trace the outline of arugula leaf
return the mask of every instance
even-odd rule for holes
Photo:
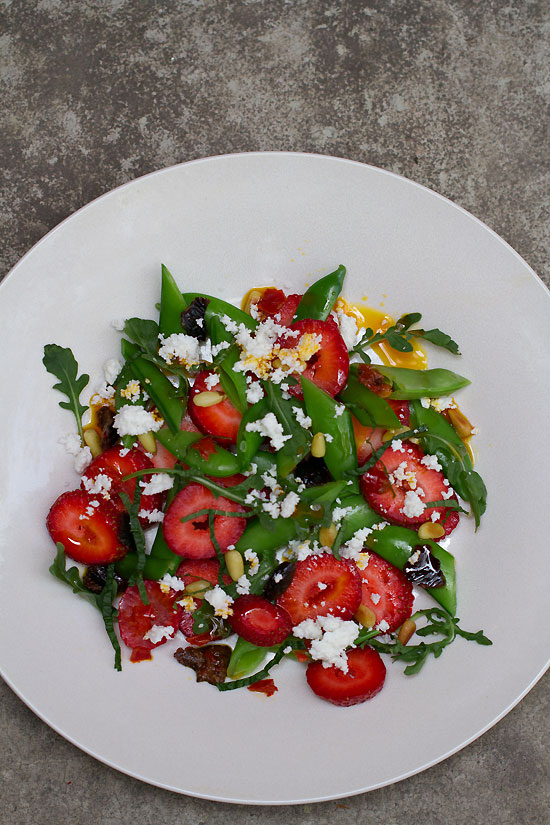
[[[142,349],[145,353],[156,358],[157,354],[159,328],[157,323],[151,320],[134,317],[126,320],[124,327],[124,333]]]
[[[435,345],[446,349],[456,355],[460,355],[458,344],[447,334],[436,328],[429,330],[424,330],[420,329],[410,330],[410,334],[416,337],[419,337]]]
[[[419,672],[430,654],[437,658],[441,655],[445,647],[452,643],[457,635],[482,645],[492,645],[492,641],[484,635],[483,631],[472,632],[466,631],[459,627],[459,619],[452,616],[440,608],[430,608],[418,611],[410,618],[415,622],[423,617],[428,624],[417,629],[416,634],[421,637],[437,635],[442,637],[435,641],[427,643],[423,641],[418,644],[412,644],[402,645],[394,635],[391,642],[382,642],[375,638],[363,639],[360,634],[356,643],[360,646],[367,643],[379,652],[391,654],[393,661],[400,660],[407,664],[404,673],[409,676]]]
[[[457,343],[447,334],[436,328],[431,330],[417,329],[409,329],[412,325],[418,323],[422,317],[420,313],[409,313],[404,315],[393,325],[385,331],[374,334],[372,329],[368,328],[362,338],[351,352],[359,355],[368,364],[370,360],[364,351],[378,343],[385,341],[393,348],[401,352],[411,352],[414,348],[411,342],[414,338],[422,338],[437,346],[444,348],[456,355],[460,355]]]
[[[49,570],[51,574],[62,582],[70,586],[74,593],[83,597],[99,610],[102,615],[105,628],[115,652],[115,669],[121,671],[121,654],[120,645],[114,629],[114,622],[117,612],[113,605],[113,601],[117,594],[117,583],[114,577],[114,564],[108,565],[106,582],[100,594],[95,594],[88,590],[85,586],[76,567],[66,568],[66,558],[64,546],[61,542],[57,542],[57,554]]]
[[[59,379],[59,383],[55,384],[54,388],[65,394],[69,400],[59,402],[59,406],[74,412],[80,437],[83,439],[82,417],[87,408],[80,403],[79,396],[90,380],[86,373],[77,378],[78,364],[70,348],[63,348],[55,344],[46,344],[44,350],[43,363],[49,373]]]

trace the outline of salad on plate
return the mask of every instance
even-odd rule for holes
[[[404,661],[406,674],[417,673],[430,655],[437,657],[458,636],[483,644],[492,644],[482,632],[467,632],[457,622],[455,561],[448,549],[449,539],[462,518],[473,518],[477,530],[486,505],[486,487],[474,467],[469,441],[475,431],[453,396],[470,381],[452,370],[427,367],[422,341],[459,356],[458,344],[442,330],[420,328],[420,313],[405,314],[396,320],[353,305],[341,296],[346,269],[342,266],[314,283],[302,294],[288,294],[275,287],[250,289],[239,308],[215,296],[182,291],[163,265],[158,320],[131,318],[119,323],[122,360],[112,359],[105,365],[105,380],[85,405],[79,400],[88,383],[70,349],[47,343],[42,360],[66,399],[58,403],[74,413],[78,430],[64,439],[81,480],[78,488],[61,494],[50,508],[45,524],[58,550],[49,571],[98,608],[121,669],[121,640],[133,663],[152,658],[151,650],[181,638],[173,658],[221,691],[245,687],[270,695],[277,690],[271,673],[285,656],[298,661],[314,694],[339,706],[353,705],[375,696],[385,684],[387,658]],[[414,605],[419,592],[429,593],[433,603],[425,609]]]

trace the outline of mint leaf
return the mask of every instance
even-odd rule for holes
[[[81,393],[89,381],[89,377],[86,373],[77,378],[78,365],[70,348],[63,348],[55,344],[47,344],[44,348],[43,363],[49,373],[59,379],[59,383],[54,385],[54,389],[58,390],[67,396],[68,401],[60,401],[59,406],[74,412],[80,437],[83,439],[82,417],[87,408],[81,404],[79,398]]]

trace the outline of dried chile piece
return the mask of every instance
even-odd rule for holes
[[[304,483],[306,487],[317,486],[332,481],[332,477],[329,472],[323,458],[317,458],[310,455],[299,463],[295,471],[295,477]]]
[[[402,570],[409,581],[424,588],[432,588],[443,587],[445,584],[445,578],[440,568],[440,562],[432,553],[428,545],[416,545],[413,549],[413,553]]]
[[[207,336],[207,332],[204,326],[204,318],[209,299],[199,296],[192,301],[188,308],[181,313],[181,323],[183,328],[187,334],[200,340],[205,340]]]
[[[205,681],[213,685],[225,681],[229,662],[232,654],[232,648],[227,645],[219,645],[206,645],[199,648],[190,646],[175,651],[174,657],[179,663],[192,669],[196,672],[196,682]]]
[[[107,578],[107,565],[89,565],[86,569],[82,580],[85,587],[90,591],[97,594],[101,593],[105,585]],[[117,593],[119,594],[126,588],[127,581],[115,571],[114,578],[117,584]]]
[[[291,584],[296,567],[296,562],[285,561],[280,564],[272,573],[269,577],[265,585],[263,592],[264,598],[270,601],[273,601],[283,594]]]
[[[101,447],[103,451],[115,445],[119,439],[118,433],[114,427],[114,422],[115,414],[111,407],[106,405],[99,408],[97,412],[97,421],[101,431]]]
[[[385,376],[384,376],[373,366],[366,364],[359,364],[357,376],[360,383],[380,397],[384,398],[389,396],[392,391],[392,385]]]

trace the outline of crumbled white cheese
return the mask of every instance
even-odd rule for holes
[[[212,373],[207,376],[204,383],[208,391],[212,391],[219,383],[219,377],[216,373]]]
[[[381,597],[380,594],[376,593],[372,593],[370,596],[372,603],[376,605],[380,602]]]
[[[442,491],[442,499],[446,500],[450,498],[454,495],[454,491],[452,487],[448,487],[448,489]]]
[[[164,513],[160,510],[157,509],[150,511],[143,509],[141,509],[138,514],[139,518],[145,519],[151,524],[158,523],[162,522],[164,518]]]
[[[386,620],[382,619],[375,627],[383,633],[384,633],[388,631],[390,626]]]
[[[142,639],[150,641],[154,644],[157,644],[161,642],[165,639],[171,639],[175,632],[175,628],[171,626],[153,625],[145,634]]]
[[[125,319],[119,318],[118,318],[111,321],[111,327],[118,331],[123,331],[126,323]]]
[[[114,419],[114,426],[120,437],[127,435],[137,436],[151,431],[156,432],[163,426],[163,420],[155,418],[152,413],[147,411],[141,406],[124,405],[119,410]]]
[[[108,474],[98,473],[98,475],[93,478],[89,478],[85,476],[82,479],[82,483],[86,491],[91,494],[101,494],[104,498],[109,499],[112,482],[112,478]]]
[[[233,600],[218,584],[212,589],[208,590],[204,595],[205,600],[209,602],[214,609],[215,615],[223,618],[227,618],[233,613],[232,606]]]
[[[166,363],[171,364],[174,360],[187,366],[197,365],[201,361],[200,354],[199,342],[197,338],[181,333],[174,333],[167,337],[161,334],[158,336],[161,343],[158,354]]]
[[[176,592],[184,591],[185,587],[185,582],[181,579],[168,573],[166,573],[159,581],[160,586],[162,591],[166,593],[171,589]]]
[[[435,470],[440,472],[442,468],[440,464],[436,455],[427,454],[421,459],[421,463],[429,469]]]
[[[110,359],[105,363],[103,368],[105,380],[107,384],[113,384],[118,376],[122,368],[121,362],[114,358]]]
[[[247,576],[243,574],[236,582],[236,589],[237,593],[241,595],[245,595],[249,593],[251,584]]]
[[[140,480],[139,484],[142,489],[142,495],[154,495],[163,492],[172,488],[174,484],[174,478],[166,473],[153,473],[149,482],[145,482],[144,480]]]
[[[197,604],[195,600],[192,596],[185,596],[175,602],[175,603],[179,605],[186,611],[190,613],[197,609]]]
[[[346,621],[334,616],[320,616],[315,620],[308,619],[293,628],[293,635],[299,638],[306,638],[312,641],[309,650],[312,659],[322,662],[324,667],[334,666],[346,673],[348,669],[346,649],[353,647],[359,631],[359,627],[354,621]]]
[[[340,548],[340,556],[357,562],[359,557],[363,553],[365,542],[369,534],[372,533],[372,528],[364,527],[355,532],[351,538]]]
[[[76,472],[79,474],[82,474],[92,462],[92,454],[90,448],[86,446],[80,449],[79,453],[76,455],[74,464]]]
[[[408,490],[405,495],[404,505],[401,511],[407,518],[418,518],[424,512],[425,506],[424,502],[422,502],[419,496],[419,491],[413,490]]]
[[[391,441],[391,449],[395,452],[405,452],[402,440],[396,438]]]
[[[248,403],[254,404],[261,400],[264,396],[264,390],[259,382],[252,382],[247,389],[246,396]]]
[[[441,519],[441,514],[439,511],[435,510],[434,510],[431,515],[431,520],[432,522],[436,522]]]
[[[311,417],[305,414],[302,408],[296,406],[292,406],[292,411],[294,412],[297,421],[300,426],[305,429],[311,429],[312,423]]]
[[[332,512],[332,519],[335,525],[338,525],[347,515],[353,511],[353,507],[335,507]]]
[[[299,495],[294,492],[289,492],[285,497],[281,503],[281,518],[288,518],[292,516],[300,499]]]
[[[281,449],[286,441],[293,437],[290,435],[284,435],[284,431],[282,426],[277,419],[273,412],[269,412],[263,418],[246,425],[246,431],[251,432],[257,432],[261,435],[270,439],[271,446],[276,450]]]
[[[336,418],[341,416],[344,412],[346,408],[344,404],[338,404],[335,408],[334,414]]]
[[[259,560],[258,556],[255,551],[249,548],[244,551],[244,557],[246,561],[250,564],[249,575],[254,575],[257,571],[259,567]]]
[[[359,329],[356,321],[354,317],[345,313],[342,309],[337,309],[335,313],[338,327],[341,335],[348,350],[352,350],[362,338],[365,332],[364,328]]]

